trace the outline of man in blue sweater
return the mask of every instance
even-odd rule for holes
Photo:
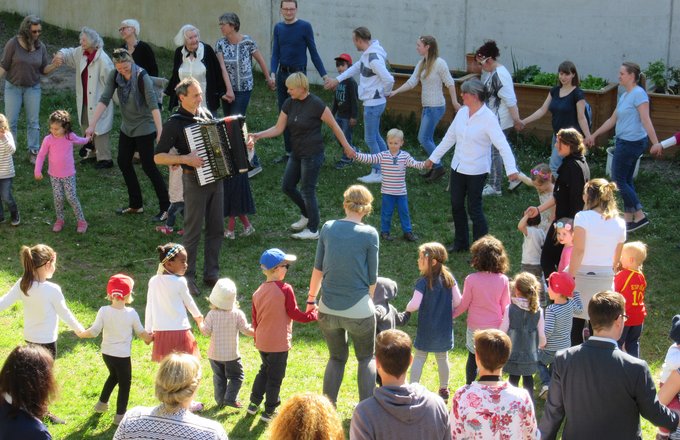
[[[328,79],[326,70],[316,48],[312,26],[309,22],[296,18],[298,4],[297,0],[282,0],[280,4],[283,20],[275,25],[273,33],[273,42],[270,72],[276,83],[279,111],[284,101],[288,98],[285,82],[290,74],[297,72],[306,73],[307,63],[307,51],[308,49],[313,63],[325,83]],[[280,163],[286,161],[291,152],[290,137],[287,128],[284,132],[285,154],[274,162]]]

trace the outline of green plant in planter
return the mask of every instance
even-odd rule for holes
[[[643,71],[648,81],[652,82],[654,86],[648,88],[651,92],[660,93],[671,94],[675,95],[680,94],[680,69],[672,66],[666,66],[663,60],[659,60],[649,63],[648,68]]]
[[[602,89],[607,86],[608,82],[607,80],[602,78],[593,76],[589,74],[585,78],[581,79],[580,84],[580,88],[584,90],[598,90]]]
[[[531,65],[526,67],[515,70],[513,74],[513,81],[516,83],[531,84],[535,76],[541,73],[539,65]]]
[[[558,74],[554,73],[548,73],[542,72],[537,74],[533,77],[532,84],[544,86],[555,86],[558,82]]]

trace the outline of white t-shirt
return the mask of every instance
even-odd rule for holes
[[[523,264],[540,265],[540,259],[542,250],[546,237],[546,232],[542,229],[540,227],[528,226],[526,235],[524,237],[522,248],[522,256],[521,263]]]
[[[192,328],[185,310],[190,312],[193,317],[202,316],[189,292],[186,278],[174,275],[155,275],[148,282],[147,302],[145,316],[145,328],[147,332],[186,330]]]
[[[614,257],[618,244],[625,242],[626,238],[626,227],[625,222],[622,218],[617,217],[605,220],[600,213],[592,210],[578,212],[575,216],[574,221],[574,228],[580,227],[585,230],[585,245],[583,258],[581,264],[583,266],[594,266],[613,267],[614,263]]]
[[[663,383],[667,381],[671,373],[676,370],[680,369],[680,347],[676,344],[672,344],[669,348],[665,357],[660,378],[660,382]]]
[[[24,305],[24,339],[29,342],[41,344],[48,344],[57,341],[58,333],[58,316],[74,331],[84,331],[83,327],[67,307],[61,289],[58,285],[48,281],[42,282],[34,282],[28,290],[28,295],[22,293],[19,279],[6,295],[0,298],[0,311],[4,310],[17,301],[22,301]]]
[[[103,334],[101,348],[101,353],[111,356],[123,358],[130,357],[131,353],[132,331],[138,334],[142,333],[144,329],[141,323],[138,313],[133,308],[125,307],[122,309],[118,309],[111,306],[104,306],[99,309],[95,321],[90,329],[89,329],[93,336],[97,336],[103,329]]]

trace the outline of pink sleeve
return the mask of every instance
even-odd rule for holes
[[[455,318],[459,316],[463,313],[468,310],[469,307],[472,300],[473,279],[468,276],[464,283],[464,287],[462,296],[461,301],[459,305],[455,310],[453,316]]]
[[[501,297],[501,301],[500,304],[501,310],[504,310],[510,305],[511,301],[510,294],[509,281],[506,275],[501,275],[503,278],[504,288],[504,292]]]
[[[418,310],[422,301],[423,295],[423,293],[415,289],[413,295],[406,307],[406,311],[409,312],[414,312]]]
[[[68,140],[73,143],[76,144],[80,145],[87,144],[89,139],[81,137],[77,135],[73,132],[70,132],[68,136]]]
[[[452,291],[452,317],[456,316],[455,315],[456,308],[460,305],[461,301],[461,295],[457,282],[456,283],[454,279],[454,284],[451,291]]]
[[[506,334],[509,328],[509,306],[508,306],[506,307],[505,307],[501,324],[499,330],[503,331]]]
[[[40,149],[37,155],[34,170],[34,175],[36,176],[42,173],[42,168],[46,157],[49,151],[50,146],[48,140],[49,136],[46,136],[43,141],[41,145]]]

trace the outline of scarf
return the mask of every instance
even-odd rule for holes
[[[138,109],[144,106],[145,98],[138,89],[139,75],[144,70],[134,63],[131,63],[131,73],[130,80],[126,80],[123,75],[120,74],[116,75],[116,83],[118,88],[119,98],[121,105],[126,105],[131,95],[134,96],[135,102]]]

